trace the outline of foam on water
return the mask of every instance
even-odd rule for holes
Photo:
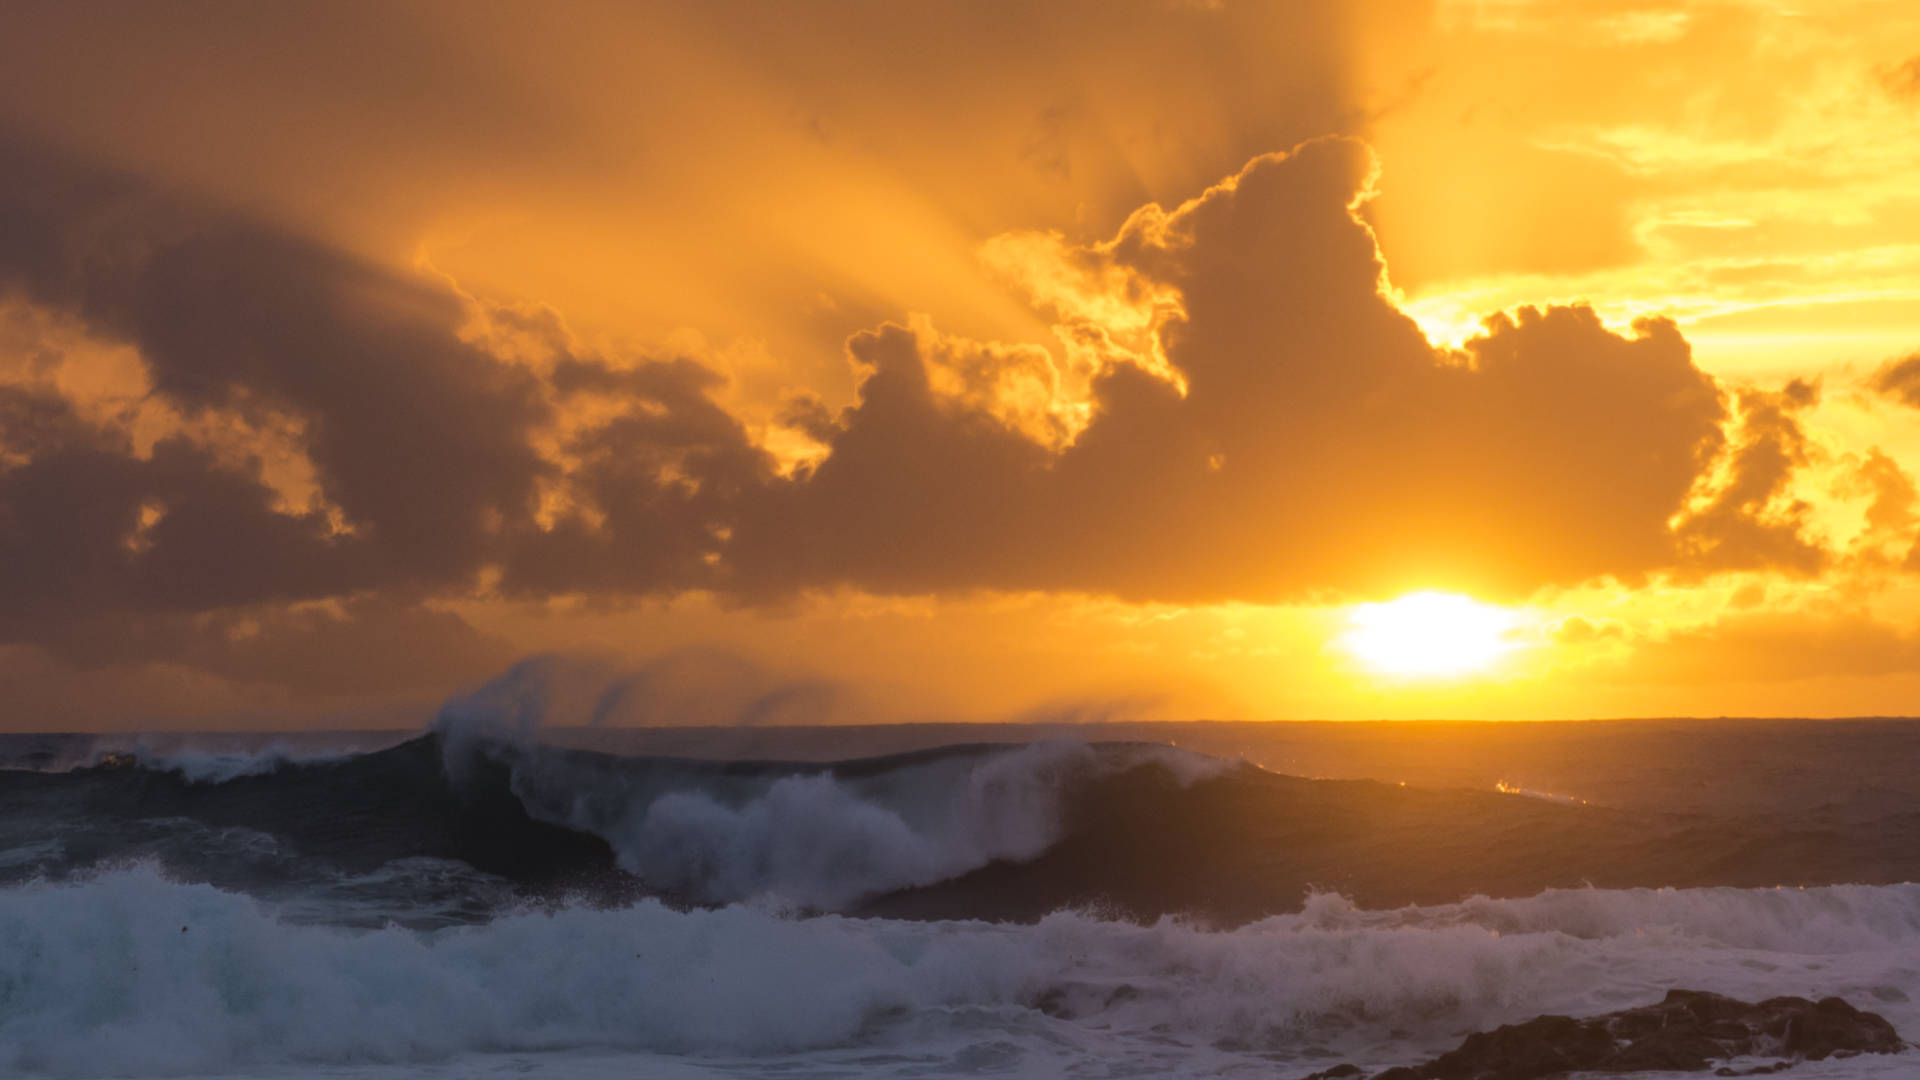
[[[864,897],[950,879],[998,859],[1029,861],[1053,845],[1062,835],[1064,805],[1079,784],[1142,766],[1165,770],[1182,787],[1226,771],[1229,763],[1161,746],[1095,747],[1082,742],[1052,741],[945,755],[860,776],[801,771],[743,779],[682,776],[659,782],[638,781],[627,773],[592,779],[572,761],[501,743],[483,743],[481,752],[503,755],[513,768],[512,790],[535,817],[602,837],[614,848],[620,866],[655,887],[702,902],[752,902],[766,906],[836,911]],[[474,752],[470,746],[449,741],[449,756]]]
[[[1093,768],[1096,756],[1084,744],[1040,744],[982,759],[945,783],[902,783],[908,800],[889,799],[823,774],[784,776],[738,805],[728,805],[701,791],[672,792],[606,820],[576,813],[569,823],[605,836],[614,846],[622,867],[650,882],[707,900],[767,900],[831,910],[866,895],[950,878],[997,858],[1032,859],[1058,839],[1062,772]]]
[[[138,867],[62,884],[35,883],[0,892],[0,1071],[99,1076],[415,1066],[527,1054],[564,1072],[615,1055],[636,1075],[638,1061],[739,1073],[812,1061],[859,1075],[911,1075],[968,1065],[1056,1073],[1071,1067],[1147,1068],[1159,1075],[1212,1075],[1283,1062],[1303,1073],[1341,1058],[1385,1066],[1446,1049],[1466,1032],[1547,1012],[1593,1013],[1654,1000],[1674,985],[1754,997],[1836,994],[1884,1014],[1909,1037],[1920,1028],[1920,885],[1794,890],[1580,890],[1387,912],[1357,911],[1336,896],[1315,896],[1304,911],[1221,932],[1170,919],[1146,927],[1063,912],[1032,926],[786,917],[746,906],[680,912],[650,901],[620,910],[564,909],[433,931],[357,930],[290,923],[256,901]]]
[[[642,775],[618,770],[595,778],[576,759],[534,746],[534,734],[561,711],[563,671],[549,658],[533,658],[441,708],[432,729],[443,741],[447,774],[459,781],[485,759],[508,765],[513,792],[535,818],[599,836],[613,847],[621,867],[656,888],[704,903],[751,902],[766,906],[835,911],[865,897],[946,880],[1000,859],[1031,860],[1059,840],[1071,785],[1147,764],[1167,770],[1183,787],[1226,771],[1228,762],[1159,745],[1096,748],[1080,740],[1045,740],[1021,746],[979,747],[856,777],[796,767],[787,773],[737,779],[710,775]],[[618,683],[592,695],[602,706],[628,684]]]

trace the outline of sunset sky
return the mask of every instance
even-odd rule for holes
[[[18,3],[0,15],[0,701],[0,730],[396,723],[532,654],[647,675],[616,723],[1155,718],[1301,719],[1913,714],[1920,693],[1920,7],[1909,0],[1457,0],[982,3]]]

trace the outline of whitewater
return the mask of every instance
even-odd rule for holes
[[[773,732],[756,757],[731,732],[697,733],[515,732],[487,726],[368,736],[81,740],[0,738],[0,1074],[49,1077],[538,1076],[560,1077],[1301,1076],[1347,1061],[1372,1071],[1432,1058],[1472,1033],[1554,1012],[1583,1017],[1653,1002],[1674,987],[1746,998],[1836,996],[1883,1015],[1910,1040],[1920,1027],[1920,802],[1904,774],[1920,724],[1850,725],[1574,727],[1453,735],[1459,753],[1403,780],[1405,742],[1447,736],[1408,728],[1368,749],[1364,734],[1286,725],[1085,733],[995,729],[1005,742],[958,742],[939,730]],[[1918,1053],[1801,1063],[1794,1077],[1920,1076]],[[1254,765],[1262,752],[1311,766],[1313,780]],[[1694,762],[1692,785],[1638,761]]]
[[[462,1073],[514,1070],[534,1062],[545,1075],[971,1075],[1298,1075],[1338,1060],[1384,1067],[1447,1049],[1466,1033],[1550,1011],[1582,1015],[1649,1001],[1676,985],[1754,998],[1783,993],[1842,996],[1883,1013],[1904,1032],[1920,1029],[1920,885],[1767,890],[1553,890],[1534,897],[1368,912],[1330,894],[1310,897],[1304,911],[1219,931],[1172,917],[1141,925],[1062,911],[1031,925],[786,916],[742,905],[677,911],[651,899],[620,910],[559,908],[433,931],[359,930],[287,922],[253,899],[134,866],[75,883],[18,886],[0,895],[0,1059],[8,1071],[68,1076],[293,1075],[326,1065],[335,1075],[385,1075],[432,1065]],[[1820,1075],[1871,1075],[1887,1061],[1830,1062]]]

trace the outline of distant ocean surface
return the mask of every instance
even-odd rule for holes
[[[465,1076],[851,1078],[970,1076],[1298,1077],[1346,1061],[1374,1070],[1426,1060],[1477,1031],[1547,1013],[1589,1015],[1652,1002],[1675,986],[1756,998],[1838,995],[1920,1039],[1920,721],[1643,721],[1523,724],[1155,724],[520,730],[452,709],[428,731],[194,736],[0,736],[0,1074],[70,1076]],[[1920,1076],[1920,1053],[1807,1063],[1788,1074],[1812,1078]]]

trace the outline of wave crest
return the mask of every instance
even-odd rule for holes
[[[614,848],[619,866],[658,890],[703,903],[751,901],[781,907],[836,911],[870,896],[947,880],[999,860],[1028,861],[1050,848],[1063,834],[1066,807],[1081,787],[1133,767],[1160,767],[1185,784],[1220,772],[1225,763],[1161,747],[1096,747],[1074,742],[1044,742],[1015,747],[975,747],[830,767],[764,766],[747,775],[719,766],[671,771],[657,765],[610,776],[576,768],[579,758],[495,747],[511,765],[513,790],[536,817],[602,837]]]

